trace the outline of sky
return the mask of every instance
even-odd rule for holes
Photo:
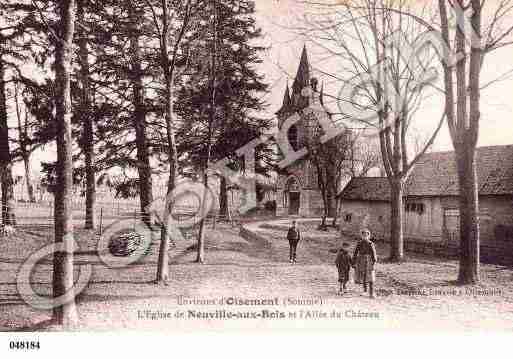
[[[264,62],[260,69],[271,86],[270,93],[265,98],[269,104],[268,115],[270,116],[280,108],[287,82],[291,85],[297,69],[302,48],[306,45],[315,76],[327,85],[328,91],[335,95],[340,84],[322,73],[336,73],[337,77],[342,78],[348,77],[343,70],[336,70],[340,67],[336,60],[326,60],[325,52],[309,40],[301,35],[295,30],[302,21],[304,14],[313,10],[302,1],[292,0],[256,0],[257,14],[257,23],[261,28],[265,36],[263,43],[269,48],[263,57]],[[513,76],[485,88],[481,94],[481,106],[482,118],[480,126],[479,146],[487,146],[513,144]],[[421,136],[427,137],[434,129],[442,113],[444,102],[442,95],[430,97],[423,105],[415,119],[415,130]],[[486,83],[500,77],[506,72],[513,69],[513,45],[492,53],[486,57],[482,74],[482,84]],[[453,149],[447,127],[444,126],[431,149],[433,151],[444,151]],[[491,7],[498,1],[490,0],[487,4]],[[510,19],[513,20],[513,12]]]
[[[296,28],[303,23],[304,15],[310,12],[311,8],[300,0],[256,0],[256,20],[264,35],[262,43],[267,49],[261,55],[263,62],[258,69],[270,86],[270,91],[264,98],[269,105],[263,116],[272,118],[281,105],[286,86],[292,84],[297,69],[302,48],[306,46],[315,75],[326,87],[326,92],[335,95],[341,84],[322,73],[331,73],[340,78],[347,77],[336,59],[326,59],[325,52],[306,38],[298,34]],[[491,85],[482,91],[481,106],[482,116],[478,146],[484,146],[513,144],[513,76]],[[437,95],[424,102],[415,120],[414,131],[426,139],[435,127],[441,115],[443,106],[443,96]],[[485,83],[501,76],[505,72],[513,69],[513,45],[495,52],[486,58],[481,80]],[[431,149],[433,151],[453,150],[447,127],[444,126]],[[49,145],[44,153],[38,152],[34,154],[32,162],[35,172],[39,170],[41,160],[47,161],[55,158],[54,147]],[[15,173],[20,176],[23,172],[21,164],[16,164]],[[490,0],[487,5],[491,6],[498,0]]]

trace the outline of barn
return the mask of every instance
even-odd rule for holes
[[[412,171],[405,188],[403,200],[404,210],[404,237],[406,250],[446,256],[457,256],[459,249],[459,226],[458,181],[454,152],[432,152],[424,155]],[[476,153],[480,207],[479,214],[481,233],[481,255],[483,261],[506,264],[513,264],[513,145],[480,147]],[[376,238],[388,241],[390,233],[390,188],[387,178],[379,177],[352,178],[338,196],[341,206],[340,228],[343,233],[353,235],[357,234],[362,226],[368,226],[375,234]]]

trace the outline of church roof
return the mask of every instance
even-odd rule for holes
[[[293,91],[293,95],[300,94],[303,88],[310,86],[310,66],[307,53],[306,46],[304,46],[301,56],[300,62],[294,82],[292,87]]]
[[[302,110],[307,107],[310,106],[313,98],[314,93],[316,98],[318,95],[318,100],[323,107],[324,105],[324,86],[323,82],[318,90],[318,80],[314,77],[312,75],[306,47],[304,45],[302,52],[296,76],[293,82],[291,90],[288,85],[286,87],[281,108],[275,113],[279,115],[286,113],[293,113]],[[303,96],[305,87],[315,91],[310,95]],[[327,114],[329,115],[329,111],[325,109]]]

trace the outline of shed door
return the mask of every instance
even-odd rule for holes
[[[451,241],[459,241],[459,232],[460,218],[459,209],[444,209],[444,232],[445,238]]]

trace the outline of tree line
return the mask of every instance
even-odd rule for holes
[[[35,0],[2,2],[0,12],[0,158],[3,225],[13,222],[13,163],[20,160],[29,169],[31,155],[38,149],[56,142],[57,160],[42,164],[47,181],[54,189],[55,242],[73,248],[72,188],[74,184],[85,183],[85,228],[95,229],[96,187],[114,170],[117,174],[116,185],[121,193],[138,195],[144,221],[151,225],[154,220],[148,208],[153,201],[152,180],[155,175],[166,175],[168,195],[176,188],[179,178],[190,177],[208,184],[208,169],[213,162],[228,157],[234,168],[242,168],[241,159],[233,155],[236,149],[269,130],[272,124],[271,119],[260,117],[266,103],[262,100],[269,88],[257,70],[263,48],[257,44],[261,33],[254,20],[255,3],[248,0],[78,0],[50,1]],[[73,251],[58,251],[54,257],[54,296],[58,297],[73,287]],[[169,273],[167,253],[170,239],[163,217],[156,283],[166,283]],[[273,151],[270,145],[261,145],[256,150],[257,173],[267,176],[272,168]],[[53,310],[57,323],[64,324],[76,321],[75,304],[70,302]],[[17,136],[12,136],[8,123],[10,98],[14,98],[17,122]],[[204,262],[205,221],[201,221],[199,230],[197,262]],[[220,192],[221,214],[226,211],[227,182],[223,179]],[[30,180],[27,176],[28,192],[32,193]]]

